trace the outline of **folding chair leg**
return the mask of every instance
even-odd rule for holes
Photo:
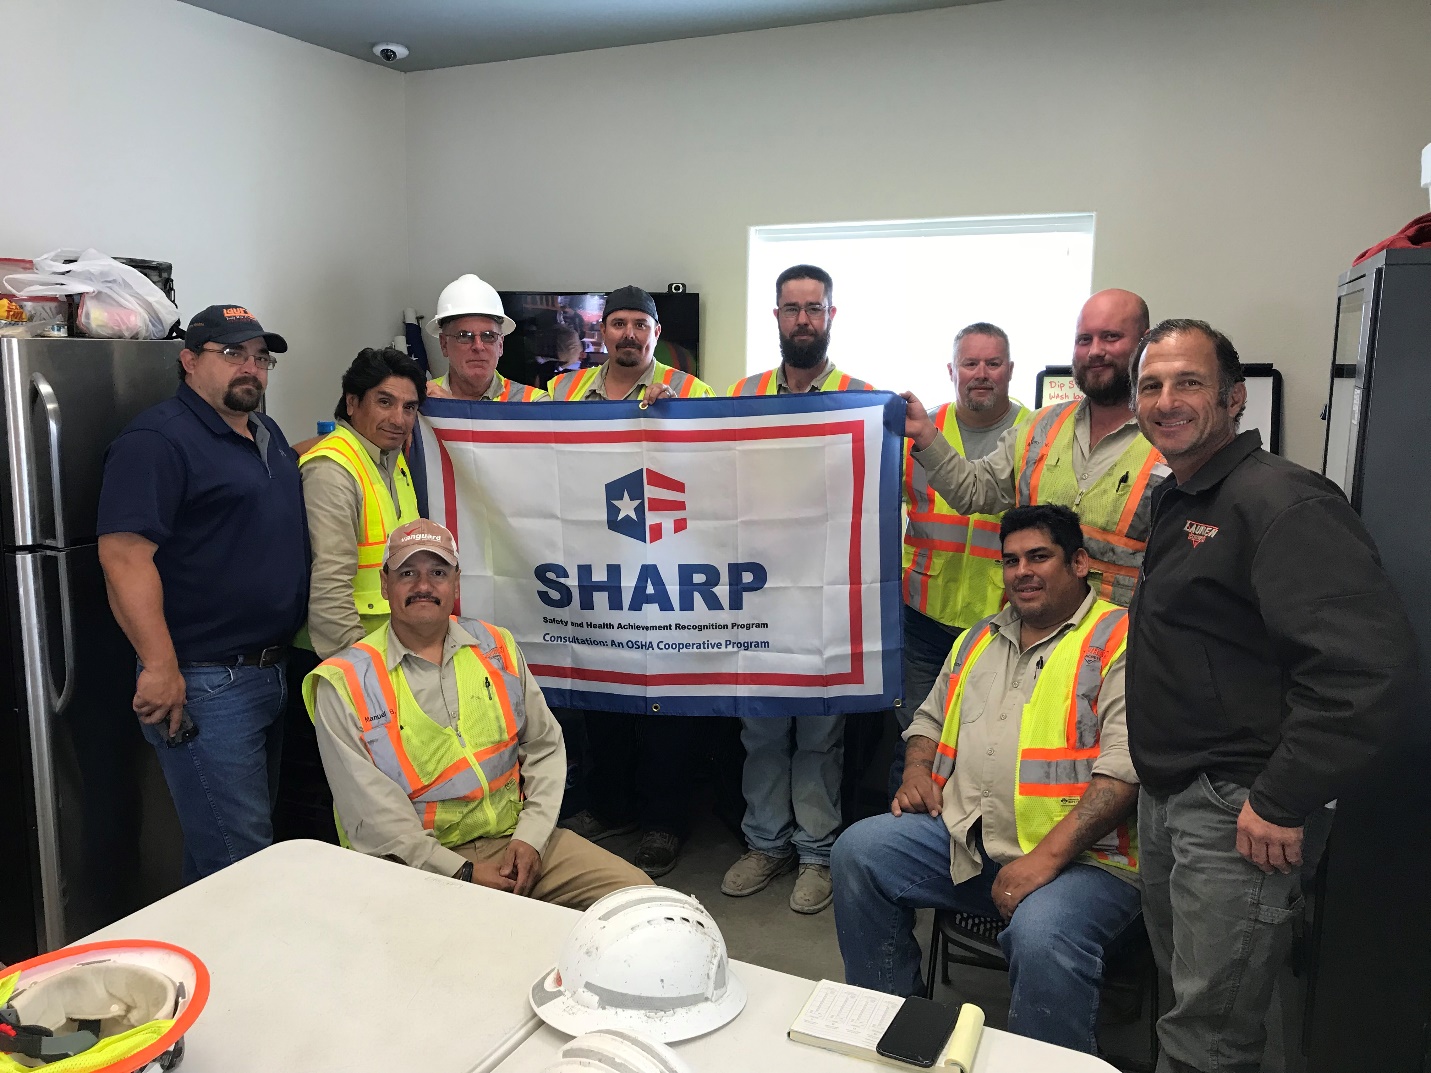
[[[940,955],[945,952],[942,936],[938,923],[936,909],[934,922],[931,931],[928,970],[926,974],[926,986],[925,997],[933,1000],[936,984],[936,976],[942,968],[947,982],[947,962],[944,962]]]

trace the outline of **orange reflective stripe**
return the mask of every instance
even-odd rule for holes
[[[957,750],[940,741],[936,751],[938,755],[942,755],[948,758],[951,764],[955,763],[957,759]],[[932,780],[941,790],[949,780],[947,776],[942,775],[937,772],[931,771]]]
[[[852,379],[848,374],[841,373],[836,384],[833,388],[826,386],[822,386],[821,390],[827,390],[842,391],[847,389]]]
[[[1152,449],[1129,490],[1124,509],[1118,523],[1120,533],[1126,534],[1131,526],[1132,522],[1150,479],[1152,470],[1162,459],[1160,452]],[[1140,547],[1134,550],[1142,550],[1141,542]]]
[[[1084,536],[1133,551],[1139,552],[1144,550],[1147,542],[1130,538],[1123,534],[1110,532],[1087,525],[1083,525]],[[1136,509],[1137,501],[1130,496],[1129,503]],[[1136,570],[1132,572],[1136,574]]]
[[[1045,797],[1053,797],[1076,796],[1082,795],[1088,788],[1089,783],[1055,783],[1047,784],[1020,782],[1019,793],[1026,796]]]
[[[757,394],[772,394],[776,393],[776,370],[773,369],[766,372],[760,377],[757,389]]]
[[[363,732],[371,731],[373,725],[372,716],[354,666],[350,661],[334,659],[329,662],[340,670],[347,684],[348,690]]]
[[[427,830],[434,830],[438,804],[436,802],[428,802],[423,806],[422,825]]]
[[[353,647],[362,651],[372,660],[390,717],[383,728],[391,743],[393,751],[410,788],[419,785],[421,780],[403,746],[396,696],[383,658],[376,648],[360,640]],[[365,729],[372,730],[371,721]]]
[[[361,484],[362,509],[363,523],[366,534],[370,539],[359,544],[363,547],[385,545],[386,537],[382,530],[382,517],[372,518],[373,512],[369,510],[369,504],[375,502],[376,491],[368,475],[368,466],[369,460],[358,458],[352,446],[345,440],[335,437],[332,442],[324,445],[324,449],[341,454],[349,460]]]
[[[1030,486],[1030,504],[1039,504],[1038,487],[1042,472],[1048,453],[1060,432],[1063,425],[1076,411],[1077,406],[1068,406],[1055,420],[1048,432],[1034,465]],[[1026,440],[1026,454],[1032,439],[1034,427],[1038,422],[1031,422]]]
[[[686,376],[679,391],[678,396],[682,398],[690,398],[694,392],[696,379],[690,376]]]
[[[1100,746],[1096,745],[1089,748],[1081,749],[1070,747],[1026,748],[1020,751],[1020,759],[1043,760],[1069,760],[1097,758],[1100,754]]]

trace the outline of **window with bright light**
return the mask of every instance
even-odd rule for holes
[[[780,364],[774,284],[780,272],[794,264],[809,263],[823,267],[833,278],[836,317],[832,325],[829,357],[841,371],[890,391],[913,390],[928,406],[952,400],[955,394],[947,368],[957,330],[975,321],[993,322],[1008,333],[1014,367],[1011,396],[1033,407],[1037,373],[1049,365],[1069,365],[1078,310],[1091,292],[1094,214],[1061,214],[751,228],[749,244],[747,374],[766,370]]]

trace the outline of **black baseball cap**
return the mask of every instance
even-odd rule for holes
[[[655,321],[659,322],[659,318],[654,300],[648,292],[632,285],[626,285],[608,294],[602,316],[603,323],[610,313],[620,310],[633,310],[640,311],[648,315]]]
[[[285,338],[275,333],[265,332],[256,318],[244,307],[232,304],[208,306],[192,318],[185,331],[184,342],[185,349],[196,351],[209,342],[225,345],[239,343],[262,336],[269,350],[277,354],[285,353],[288,348]]]

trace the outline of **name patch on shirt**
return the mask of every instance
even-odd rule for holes
[[[1185,530],[1193,547],[1198,547],[1205,541],[1215,537],[1219,530],[1217,526],[1188,520],[1185,524]]]

